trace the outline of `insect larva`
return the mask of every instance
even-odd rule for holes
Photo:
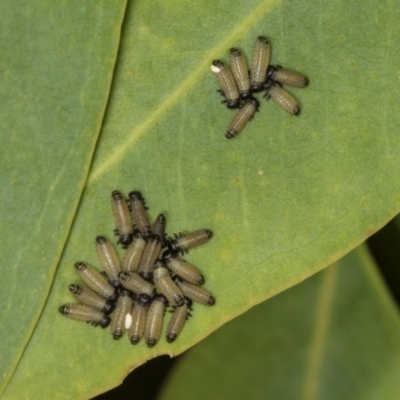
[[[166,220],[164,214],[162,214],[162,213],[158,215],[153,225],[153,235],[154,235],[158,236],[161,240],[163,242],[165,238],[165,228]]]
[[[149,307],[146,317],[144,335],[145,340],[148,347],[153,347],[158,341],[160,337],[163,321],[165,310],[168,305],[167,299],[162,295],[157,295]]]
[[[132,322],[128,332],[129,338],[132,344],[137,344],[140,340],[143,335],[148,307],[148,305],[144,305],[140,303],[135,302],[133,306],[132,313],[131,312],[132,318]]]
[[[194,301],[202,304],[210,306],[215,304],[215,298],[207,291],[203,288],[189,283],[184,281],[179,276],[175,276],[173,280],[181,290],[184,296]]]
[[[241,98],[245,99],[249,98],[251,94],[250,85],[250,81],[248,69],[246,61],[241,51],[235,48],[230,48],[230,64],[232,69],[232,73],[235,79],[239,92]]]
[[[204,278],[200,271],[197,268],[183,260],[178,257],[177,254],[172,253],[169,251],[165,251],[162,256],[162,257],[166,264],[169,269],[182,278],[186,281],[193,284],[198,285],[202,285],[204,282]]]
[[[218,60],[214,60],[210,68],[216,77],[216,78],[221,89],[221,92],[226,99],[227,107],[231,109],[239,107],[240,102],[240,98],[238,89],[235,80],[231,71],[222,61]]]
[[[112,317],[111,326],[112,337],[116,340],[120,339],[123,335],[125,331],[125,325],[126,315],[130,313],[132,309],[133,301],[131,293],[127,290],[121,289],[119,297]]]
[[[271,80],[266,84],[266,93],[264,97],[269,98],[273,100],[282,108],[289,113],[296,116],[300,115],[300,108],[295,99],[277,83]]]
[[[154,282],[158,292],[164,295],[170,303],[177,306],[181,306],[184,302],[184,298],[181,291],[172,280],[170,276],[169,272],[162,261],[157,261],[154,266]]]
[[[68,287],[70,291],[76,299],[88,306],[92,307],[101,311],[107,314],[111,313],[114,307],[112,302],[100,296],[96,293],[90,289],[74,284],[70,284]]]
[[[141,259],[138,270],[140,275],[147,280],[151,280],[153,275],[153,268],[154,264],[160,253],[161,247],[161,239],[157,236],[152,235],[149,239],[146,246]]]
[[[64,315],[72,319],[83,321],[89,323],[94,326],[98,326],[99,325],[103,328],[107,327],[110,322],[110,318],[102,312],[98,310],[92,308],[86,305],[78,304],[66,304],[59,307],[59,312]]]
[[[129,193],[131,209],[134,222],[139,230],[145,238],[149,237],[151,233],[151,229],[147,214],[145,205],[145,201],[140,191],[133,191]]]
[[[142,234],[138,230],[134,234],[133,242],[129,245],[125,252],[122,262],[122,270],[130,272],[136,272],[138,268],[141,258],[147,243]]]
[[[95,268],[90,265],[83,262],[78,262],[74,264],[78,275],[84,282],[88,286],[94,291],[98,294],[107,299],[112,301],[116,299],[117,295],[115,289]]]
[[[145,280],[135,272],[131,272],[123,271],[119,275],[123,287],[133,292],[138,295],[139,300],[144,304],[146,304],[150,302],[153,295],[154,290],[153,285],[149,282]]]
[[[238,111],[229,124],[226,133],[226,138],[230,139],[238,135],[244,128],[248,121],[252,119],[255,113],[259,107],[259,102],[254,98],[249,98],[246,102]]]
[[[131,217],[127,203],[125,199],[119,191],[115,190],[112,192],[111,199],[112,211],[116,227],[115,232],[116,235],[119,235],[119,239],[118,243],[121,243],[124,247],[130,244],[132,240],[133,230],[133,226]]]
[[[251,66],[251,89],[256,92],[263,90],[263,85],[265,81],[267,69],[269,64],[270,54],[270,46],[268,41],[265,37],[259,36],[255,43],[252,55]]]
[[[96,251],[100,262],[109,279],[111,284],[115,287],[119,287],[121,285],[119,280],[118,275],[121,271],[120,261],[119,260],[115,250],[111,243],[103,236],[96,236]]]
[[[170,320],[168,324],[167,329],[166,338],[167,342],[171,343],[177,339],[183,328],[186,321],[191,315],[191,309],[192,301],[186,297],[184,304],[180,307],[175,307]]]
[[[267,72],[267,77],[282,84],[287,85],[292,87],[301,88],[308,86],[309,82],[307,78],[300,74],[296,72],[284,69],[279,65],[276,66],[270,65]]]
[[[212,232],[209,230],[204,229],[185,234],[180,233],[179,235],[175,235],[175,239],[170,239],[168,244],[171,252],[176,253],[181,252],[181,254],[187,253],[189,249],[200,245],[206,243],[212,236]]]

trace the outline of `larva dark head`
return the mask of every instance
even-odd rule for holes
[[[123,335],[123,331],[120,329],[116,329],[113,333],[113,339],[116,340],[120,339]]]
[[[214,235],[213,234],[211,230],[207,230],[206,228],[205,232],[208,238],[210,238]]]
[[[252,97],[248,100],[247,101],[247,102],[253,104],[256,110],[258,110],[258,109],[260,105],[257,99],[256,99]],[[212,234],[211,232],[211,236],[208,237],[211,237],[212,235]]]
[[[97,243],[101,245],[107,243],[107,239],[103,236],[97,236],[95,240],[96,242]]]
[[[167,245],[169,249],[172,254],[176,254],[180,252],[181,250],[178,244],[176,239],[169,238]]]
[[[138,239],[143,238],[143,234],[137,229],[135,229],[132,236],[134,237],[132,238]]]
[[[293,115],[298,116],[300,114],[301,110],[299,106],[295,107],[295,108],[293,112]]]
[[[209,306],[210,304],[210,306],[215,304],[215,298],[213,296],[209,296],[207,303]]]
[[[239,49],[235,48],[231,48],[230,51],[230,53],[234,56],[241,56],[241,51]]]
[[[117,289],[120,287],[121,287],[121,282],[118,280],[110,280],[109,282],[111,285]]]
[[[131,201],[139,200],[144,201],[143,197],[140,191],[134,191],[130,192],[128,196]]]
[[[269,78],[264,82],[263,89],[267,90],[271,88],[275,82],[271,79]]]
[[[130,340],[131,344],[134,345],[138,344],[140,340],[140,337],[135,335],[131,337]]]
[[[63,305],[59,307],[59,312],[64,315],[67,315],[69,313],[69,309],[67,305]]]
[[[101,311],[102,311],[106,314],[109,314],[114,310],[115,306],[111,301],[107,301],[105,305]]]
[[[174,295],[174,304],[179,307],[183,306],[185,302],[184,299],[185,298],[181,295],[177,294],[178,295]]]
[[[153,274],[152,272],[140,271],[139,274],[143,279],[149,282],[151,282],[153,278]]]
[[[152,239],[150,240],[157,243],[162,241],[161,240],[161,239],[159,235],[155,234],[151,234],[151,235],[146,238]]]
[[[306,88],[309,84],[309,79],[305,77],[304,79],[305,83],[305,86]]]
[[[147,305],[151,303],[152,301],[152,296],[150,296],[146,294],[140,294],[138,297],[138,302],[142,304],[143,305]]]
[[[168,301],[164,295],[160,295],[160,294],[155,297],[154,301],[159,301],[163,303],[165,307],[168,307],[169,304]]]
[[[239,107],[240,103],[240,99],[234,100],[228,100],[227,98],[226,102],[228,110],[229,109],[235,109]]]
[[[222,61],[218,60],[214,60],[212,63],[211,68],[212,72],[217,73],[219,73],[222,68],[224,68],[224,63]]]
[[[119,200],[123,199],[123,197],[120,191],[116,190],[114,190],[111,195],[111,197],[115,200]]]
[[[156,219],[160,222],[163,223],[165,223],[166,219],[164,214],[160,213],[157,217]]]
[[[184,297],[184,303],[188,308],[190,311],[192,308],[192,304],[193,304],[192,300],[186,297]]]
[[[108,327],[111,321],[110,317],[109,317],[105,315],[100,322],[100,326],[103,328],[104,328]]]
[[[269,65],[267,69],[266,77],[266,81],[270,79],[271,77],[280,66]]]
[[[122,281],[126,281],[129,280],[130,275],[129,273],[125,271],[121,271],[118,275],[118,276]]]
[[[153,268],[155,269],[153,270],[161,268],[166,268],[166,267],[163,261],[159,260],[158,259],[155,263]]]
[[[158,341],[154,338],[151,338],[147,339],[146,343],[149,348],[155,347],[154,346],[157,342]]]
[[[183,279],[177,275],[176,275],[171,279],[175,282],[174,283],[178,284],[183,282]]]
[[[226,137],[228,139],[230,139],[237,136],[237,131],[233,129],[228,131],[227,130]]]
[[[171,343],[176,340],[177,336],[176,333],[171,332],[166,335],[166,339],[168,343]]]
[[[259,92],[263,90],[264,89],[265,89],[264,85],[262,83],[252,84],[251,87],[252,92]]]
[[[177,255],[172,253],[170,250],[167,250],[162,253],[162,258],[164,261],[168,261],[172,259],[177,257]]]
[[[266,37],[262,36],[259,36],[257,40],[265,44],[269,44],[269,43]]]
[[[132,244],[133,239],[132,235],[128,234],[126,235],[121,235],[119,239],[118,243],[120,243],[125,247],[127,247],[131,242]]]
[[[123,297],[131,297],[132,299],[132,292],[124,288],[121,288],[119,291],[119,295]]]
[[[79,271],[84,271],[86,268],[86,264],[83,262],[76,262],[74,265],[75,269]]]
[[[71,283],[68,287],[69,291],[74,294],[80,294],[82,291],[82,287],[78,285],[72,284]]]

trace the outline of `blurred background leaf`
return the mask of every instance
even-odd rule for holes
[[[83,29],[99,26],[99,45],[90,47],[98,58],[87,63],[102,70],[100,93],[87,92],[82,81],[73,86],[59,70],[57,62],[67,68],[63,59],[53,62],[54,53],[48,52],[49,74],[42,76],[50,90],[56,72],[63,88],[75,98],[82,90],[98,108],[79,111],[99,129],[112,72],[113,83],[92,166],[90,162],[96,137],[96,128],[91,143],[81,150],[85,128],[75,127],[76,140],[55,146],[85,162],[84,166],[67,161],[64,173],[74,190],[57,186],[57,194],[65,204],[49,198],[57,213],[45,207],[31,214],[18,202],[4,212],[6,265],[11,259],[15,278],[1,281],[3,299],[14,307],[2,319],[7,337],[18,328],[12,315],[23,314],[17,325],[24,332],[4,366],[10,377],[17,362],[18,366],[4,394],[4,398],[86,398],[118,384],[129,370],[160,354],[179,354],[234,317],[258,303],[299,282],[343,256],[377,230],[400,210],[400,174],[397,107],[400,99],[398,68],[400,55],[391,44],[399,40],[398,10],[391,1],[350,4],[343,1],[310,4],[302,2],[252,1],[230,3],[225,0],[209,2],[129,2],[122,24],[124,1],[97,7],[98,16],[92,8],[85,9],[72,42],[80,46],[88,38]],[[67,320],[56,312],[60,304],[71,301],[66,285],[77,280],[72,264],[81,259],[97,265],[93,238],[100,233],[110,236],[114,227],[110,212],[109,196],[112,190],[143,190],[153,219],[160,211],[166,213],[168,233],[207,227],[214,231],[212,242],[188,254],[188,259],[204,271],[207,287],[218,299],[214,309],[195,306],[194,316],[177,342],[170,346],[164,341],[150,351],[143,343],[134,349],[124,340],[114,342],[109,333]],[[229,47],[240,47],[249,60],[254,40],[260,34],[266,35],[272,43],[272,61],[308,75],[312,84],[305,90],[292,90],[302,107],[302,115],[295,119],[270,102],[262,102],[260,112],[237,139],[228,142],[223,135],[232,113],[219,104],[215,80],[208,68],[213,58],[226,60]],[[26,213],[21,223],[34,244],[15,259],[16,243],[12,238],[21,207]],[[62,39],[48,32],[57,31],[47,13],[32,12],[28,16],[39,24],[62,51],[65,46]],[[19,174],[32,183],[44,150],[54,154],[44,144],[48,135],[38,141],[41,150]],[[52,115],[50,105],[43,105],[44,115],[33,113],[44,124],[35,127],[27,115],[20,119],[29,133],[34,129],[47,133],[45,118]],[[54,165],[59,167],[59,161],[47,158],[49,175],[40,178],[43,194],[55,186]],[[25,40],[17,41],[20,55],[42,37],[29,25]],[[15,103],[21,110],[24,98],[13,99],[3,115],[12,115],[7,130],[12,133],[20,113],[11,114]],[[25,200],[24,181],[4,187],[16,198]],[[25,305],[35,292],[43,294],[40,301],[29,303],[29,313],[19,300],[23,290]],[[5,147],[7,154],[28,142],[23,137]],[[39,214],[48,217],[48,229],[36,228]],[[8,178],[18,160],[12,158],[4,172]],[[20,14],[10,14],[10,26],[18,23]],[[117,64],[113,65],[121,27]],[[41,276],[33,291],[25,288]],[[46,247],[52,252],[50,259],[42,257]],[[49,383],[45,385],[36,377],[46,375]],[[67,64],[72,77],[78,66]],[[83,62],[79,55],[66,59]],[[38,2],[49,13],[53,8]],[[86,14],[95,19],[91,25],[86,19]],[[57,124],[64,127],[66,122],[57,118]],[[51,106],[63,104],[52,98]],[[53,277],[54,282],[43,308]],[[84,68],[85,76],[93,76]],[[75,3],[66,2],[73,9]]]
[[[172,372],[159,400],[202,399],[333,399],[397,399],[400,391],[400,382],[398,378],[400,367],[400,323],[395,305],[389,296],[365,245],[362,245],[325,270],[308,279],[304,282],[253,308],[240,317],[230,322],[199,344],[186,355]]]

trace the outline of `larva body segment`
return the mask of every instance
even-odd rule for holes
[[[246,99],[250,97],[251,93],[250,80],[248,68],[245,58],[241,51],[233,47],[230,51],[230,64],[232,69],[232,73],[236,82],[239,92],[241,98]]]
[[[267,69],[269,64],[270,56],[270,46],[268,41],[264,36],[259,36],[256,41],[253,50],[251,64],[251,87],[252,91],[257,92],[262,91],[263,87],[266,77]]]
[[[120,261],[114,248],[112,244],[103,236],[96,236],[96,251],[100,262],[109,279],[111,284],[115,287],[121,286],[118,275],[121,271]]]
[[[110,322],[110,318],[102,312],[86,305],[80,304],[66,304],[59,307],[59,312],[69,318],[89,323],[94,326],[98,326],[99,325],[103,328],[107,327]]]
[[[245,103],[242,108],[240,108],[232,119],[227,129],[226,134],[226,138],[230,139],[237,136],[243,130],[246,125],[253,117],[255,113],[259,107],[259,102],[254,98],[249,98]]]
[[[171,252],[176,253],[180,252],[182,254],[187,253],[189,249],[196,247],[205,243],[212,237],[212,231],[205,229],[200,230],[189,233],[176,235],[175,239],[170,239],[169,243],[169,247]]]
[[[239,107],[240,103],[240,98],[238,89],[233,75],[231,71],[222,61],[218,60],[214,60],[210,68],[214,74],[220,87],[221,92],[226,100],[227,107],[231,109]]]
[[[211,306],[215,304],[215,298],[207,291],[203,288],[189,283],[184,281],[179,277],[175,276],[173,280],[177,285],[180,289],[185,297],[187,297],[193,301],[204,305]]]
[[[149,307],[146,317],[144,335],[145,340],[148,347],[152,347],[156,345],[159,340],[162,328],[165,311],[168,304],[167,299],[162,295],[157,295]]]
[[[188,282],[197,285],[202,285],[204,282],[204,278],[201,272],[194,266],[181,259],[175,254],[169,251],[165,251],[162,256],[164,261],[169,269],[175,274],[179,276]]]
[[[112,317],[111,326],[112,337],[116,340],[120,339],[123,335],[126,329],[125,326],[126,315],[130,313],[132,309],[133,301],[131,293],[127,290],[121,289],[119,297]]]
[[[76,284],[71,284],[68,288],[75,298],[82,303],[96,309],[101,311],[106,314],[111,313],[114,307],[112,302],[99,295],[90,289]]]
[[[133,229],[133,225],[128,205],[126,201],[120,191],[114,190],[111,196],[111,201],[112,211],[116,228],[115,232],[119,237],[118,243],[121,243],[125,247],[129,245],[132,241]]]
[[[86,263],[82,262],[75,263],[75,268],[78,275],[83,281],[83,282],[99,295],[107,299],[112,301],[116,299],[117,295],[115,288],[102,276],[100,272],[90,265]]]
[[[162,261],[156,261],[154,268],[154,282],[157,289],[159,293],[163,294],[172,305],[181,306],[184,302],[184,298],[182,292],[172,280],[168,270]]]

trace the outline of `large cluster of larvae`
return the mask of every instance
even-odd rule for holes
[[[215,75],[220,87],[219,92],[225,97],[224,101],[229,109],[240,108],[232,119],[226,131],[226,137],[230,139],[237,136],[244,128],[248,121],[254,117],[255,112],[259,110],[260,104],[258,100],[253,97],[253,93],[265,91],[264,97],[272,100],[289,113],[296,116],[300,114],[300,108],[294,97],[288,92],[281,87],[285,85],[297,88],[303,88],[309,85],[309,80],[299,73],[285,69],[279,65],[269,65],[271,50],[268,40],[264,36],[259,36],[256,41],[253,49],[250,72],[248,68],[245,57],[241,51],[235,48],[230,48],[230,59],[231,69],[220,60],[214,60],[211,66],[211,70]]]
[[[121,262],[112,243],[105,236],[97,236],[95,240],[96,251],[103,271],[101,272],[86,262],[75,262],[76,273],[86,285],[74,284],[69,285],[69,290],[80,303],[63,305],[58,309],[64,316],[105,328],[110,325],[113,339],[119,339],[127,332],[131,344],[137,344],[143,337],[148,347],[152,347],[159,341],[166,309],[171,306],[171,314],[166,331],[166,340],[171,343],[178,337],[192,312],[192,301],[208,306],[215,304],[215,298],[203,287],[204,277],[200,270],[180,257],[190,249],[205,243],[213,236],[211,230],[203,229],[188,233],[175,234],[173,238],[167,238],[165,231],[166,220],[164,214],[159,214],[153,224],[150,224],[144,198],[139,191],[130,191],[128,200],[116,189],[111,196],[111,206],[116,228],[113,232],[119,237],[118,241],[125,250]]]

